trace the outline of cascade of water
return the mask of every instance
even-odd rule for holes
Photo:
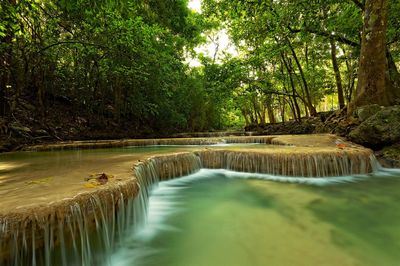
[[[223,142],[230,143],[255,143],[270,144],[273,142],[274,136],[222,136],[216,137],[213,137],[182,138],[168,139],[141,139],[119,140],[111,140],[89,141],[81,142],[83,141],[70,142],[48,145],[41,145],[26,147],[23,149],[25,150],[33,151],[54,150],[89,149],[118,147],[131,146],[144,146],[167,145],[211,145]],[[281,144],[278,141],[277,144]]]
[[[204,150],[194,153],[179,153],[170,155],[154,157],[135,165],[134,174],[136,178],[89,193],[81,194],[73,198],[45,206],[39,207],[33,211],[20,210],[15,213],[0,218],[0,265],[87,265],[104,264],[113,248],[113,244],[124,238],[126,230],[134,230],[143,225],[147,216],[148,199],[151,191],[160,181],[187,175],[199,170],[203,167],[216,169],[221,168],[243,172],[260,173],[283,176],[314,177],[341,176],[371,173],[379,167],[375,159],[368,150],[315,152],[306,153],[302,152],[291,152],[258,151],[244,152],[228,150]],[[254,138],[248,137],[248,142],[256,142],[269,143],[270,138]],[[226,142],[235,143],[236,138],[226,138]]]
[[[248,136],[244,137],[233,137],[225,138],[226,143],[243,143],[247,144],[252,143],[267,144],[271,144],[272,140],[276,137],[272,136]]]
[[[52,205],[39,207],[33,211],[23,210],[0,218],[0,265],[92,265],[102,263],[108,258],[113,246],[116,232],[123,232],[130,225],[134,211],[134,206],[133,202],[139,188],[134,180],[129,180],[92,193],[85,193]]]
[[[138,184],[140,187],[140,192],[135,201],[137,203],[134,209],[138,208],[139,217],[135,217],[134,224],[136,228],[144,224],[147,216],[148,200],[151,190],[158,184],[160,180],[164,180],[176,177],[187,175],[199,170],[201,167],[201,162],[199,156],[193,153],[179,153],[173,155],[153,157],[136,165],[135,169],[135,175],[138,180]]]
[[[368,151],[362,152],[340,152],[334,153],[330,152],[296,153],[253,152],[243,152],[216,150],[214,151],[203,151],[199,153],[203,167],[214,169],[222,168],[236,171],[245,172],[261,173],[284,176],[319,177],[340,176],[371,173],[376,169]]]

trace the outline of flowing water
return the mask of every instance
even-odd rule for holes
[[[228,152],[216,161],[216,157],[208,157],[211,151],[199,156],[194,154],[176,155],[176,160],[165,159],[151,160],[135,169],[140,182],[141,192],[135,200],[128,200],[117,193],[104,198],[91,196],[86,205],[78,204],[71,206],[67,219],[52,223],[44,221],[41,226],[29,224],[32,229],[20,228],[13,235],[16,244],[11,247],[15,258],[11,265],[98,265],[103,262],[107,265],[172,265],[177,266],[250,265],[400,265],[400,207],[397,203],[400,197],[400,172],[381,170],[373,175],[326,178],[281,177],[269,175],[240,173],[224,170],[201,170],[194,174],[159,183],[159,177],[170,178],[187,174],[199,169],[203,163],[213,168],[223,162],[228,169],[257,170],[260,166],[250,162],[254,156],[264,158],[253,154],[248,163],[243,156],[237,157]],[[198,150],[199,146],[155,146],[151,147],[133,147],[102,149],[0,154],[0,214],[37,204],[61,200],[70,195],[93,189],[84,187],[88,174],[105,172],[123,180],[131,178],[133,162],[151,156],[169,153]],[[43,236],[45,245],[40,254],[35,254],[36,247],[27,247],[28,236],[37,228]],[[230,145],[229,150],[251,150],[266,149],[266,145]],[[343,166],[337,162],[350,162],[346,155],[334,164],[334,173]],[[85,213],[97,208],[101,211],[94,213],[93,221]],[[95,222],[96,232],[87,232],[90,222]],[[9,225],[0,221],[0,233]],[[319,157],[314,157],[315,166],[319,166]],[[325,171],[313,170],[325,177]],[[292,154],[293,148],[287,147],[287,153]],[[60,242],[61,250],[55,247]],[[66,239],[76,236],[76,240]],[[2,246],[0,234],[0,252]]]
[[[12,209],[24,207],[28,206],[33,203],[46,203],[59,200],[82,191],[89,191],[92,189],[84,187],[85,179],[91,174],[104,172],[114,176],[119,179],[124,179],[132,176],[133,161],[157,154],[163,154],[176,151],[182,151],[194,149],[186,146],[171,146],[155,147],[133,147],[87,150],[75,150],[40,152],[20,152],[5,154],[0,154],[0,200],[0,212]]]
[[[374,176],[334,178],[329,181],[325,179],[283,178],[274,176],[240,173],[223,170],[207,170],[203,169],[195,174],[173,180],[161,182],[153,191],[149,202],[148,221],[142,229],[131,234],[112,255],[111,265],[150,266],[154,265],[173,266],[210,266],[229,265],[233,266],[262,265],[367,265],[394,266],[400,264],[400,177],[400,172],[381,172]]]

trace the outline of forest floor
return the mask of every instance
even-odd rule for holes
[[[27,101],[21,100],[11,116],[7,118],[0,118],[0,152],[20,150],[23,146],[45,143],[52,143],[60,141],[77,140],[121,139],[124,138],[151,138],[162,137],[162,134],[158,134],[149,128],[140,127],[136,127],[131,120],[122,118],[117,122],[112,113],[98,114],[83,112],[82,109],[60,99],[58,103],[51,106],[45,111],[43,115],[39,115],[36,107],[31,104]]]
[[[191,133],[175,134],[167,132],[155,132],[148,128],[138,128],[128,119],[122,119],[117,123],[111,114],[98,115],[85,113],[73,106],[60,100],[58,104],[47,109],[44,116],[37,115],[36,107],[22,100],[9,119],[0,118],[0,152],[13,151],[19,150],[25,146],[52,143],[71,140],[101,140],[136,138],[191,137],[214,135],[219,133]],[[291,121],[280,123],[246,126],[245,131],[257,135],[311,134],[316,133],[331,133],[348,138],[351,132],[362,123],[357,119],[348,119],[343,111],[321,113],[316,117],[303,118],[301,122]],[[391,167],[400,167],[400,142],[395,142],[382,145],[369,145],[368,141],[363,143],[350,138],[354,142],[361,144],[374,150],[377,157],[384,166]]]

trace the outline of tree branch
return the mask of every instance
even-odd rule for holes
[[[307,32],[320,36],[330,38],[344,44],[346,44],[353,47],[357,47],[361,45],[358,43],[343,37],[338,35],[334,35],[327,32],[320,31],[309,28],[297,29],[292,29],[289,25],[288,28],[291,33]]]

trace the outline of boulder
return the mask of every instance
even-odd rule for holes
[[[397,145],[388,146],[383,148],[382,150],[375,153],[376,157],[380,163],[383,167],[396,168],[400,168],[400,144],[395,144]]]
[[[382,110],[384,107],[377,104],[370,104],[372,105],[368,105],[360,107],[356,109],[355,113],[358,118],[358,119],[360,122],[364,122],[366,120],[370,117],[374,115],[378,112]]]
[[[365,146],[376,148],[394,144],[400,142],[400,105],[385,107],[373,115],[368,118],[364,121],[357,127],[348,134],[349,138],[354,142],[361,144]]]

